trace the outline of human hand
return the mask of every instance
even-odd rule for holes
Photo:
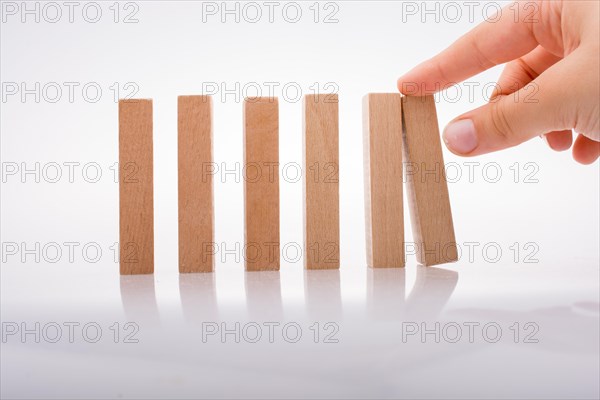
[[[569,149],[573,142],[572,128],[579,134],[573,146],[573,159],[584,164],[592,164],[600,155],[600,1],[547,1],[523,1],[503,9],[501,14],[479,25],[441,53],[413,69],[398,79],[398,88],[404,95],[420,95],[431,94],[499,64],[507,63],[488,104],[462,115],[450,122],[444,131],[443,138],[450,151],[461,156],[475,156],[515,146],[536,136],[543,135],[552,149],[562,151]],[[523,100],[531,97],[532,89],[537,91],[531,102]]]

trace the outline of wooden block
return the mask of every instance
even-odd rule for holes
[[[379,268],[392,267],[405,267],[404,246],[403,187],[402,144],[402,102],[400,93],[367,94],[363,99],[363,115],[365,191],[366,240],[367,246],[367,263],[369,267]]]
[[[427,266],[457,261],[457,251],[440,138],[434,99],[432,95],[424,97],[403,97],[402,107],[405,127],[404,146],[404,157],[407,185],[407,192],[413,232],[417,253],[417,259],[420,264]]]
[[[304,186],[304,257],[306,269],[332,269],[339,268],[340,264],[339,196],[339,141],[338,96],[333,94],[305,95],[303,106],[304,122],[303,130]]]
[[[279,128],[278,99],[271,97],[245,99],[244,104],[244,193],[245,239],[244,255],[246,271],[280,270],[280,262],[279,167]]]
[[[135,274],[152,274],[154,270],[153,196],[153,129],[152,100],[146,99],[119,100],[119,193],[120,215],[120,273],[124,275]]]
[[[212,118],[212,101],[210,96],[178,96],[178,198],[179,240],[179,273],[206,272],[212,272],[214,268],[214,220],[213,193]]]

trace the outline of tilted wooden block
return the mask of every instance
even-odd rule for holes
[[[210,96],[178,96],[178,193],[179,273],[206,272],[212,272],[214,268],[214,218],[213,195],[213,176],[214,168],[212,152],[212,101]]]
[[[404,244],[402,136],[402,102],[400,93],[367,94],[363,99],[363,116],[365,191],[365,202],[367,257],[368,266],[377,268],[394,267],[405,267]]]
[[[304,152],[303,178],[304,182],[304,252],[305,268],[310,269],[330,269],[339,268],[340,264],[339,192],[339,141],[338,96],[333,94],[305,95],[303,106],[304,122],[303,130]]]
[[[457,260],[457,250],[450,205],[435,104],[433,96],[417,97],[403,97],[402,107],[405,126],[404,149],[404,157],[408,199],[414,238],[417,249],[417,259],[419,263],[426,266],[452,262]]]
[[[247,271],[279,270],[280,264],[279,165],[279,126],[278,99],[271,97],[245,99],[244,104],[244,187],[245,245],[244,250],[245,266]]]
[[[152,100],[146,99],[119,100],[119,182],[120,250],[119,254],[120,264],[120,273],[124,275],[133,274],[152,274],[154,270],[153,196],[153,127]]]

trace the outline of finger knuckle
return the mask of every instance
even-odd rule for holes
[[[509,145],[514,144],[515,136],[515,131],[513,125],[508,117],[507,106],[505,101],[499,101],[490,104],[490,119],[494,134],[497,135],[499,140]]]

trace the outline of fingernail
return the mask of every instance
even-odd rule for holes
[[[453,151],[457,153],[464,154],[470,153],[472,151],[477,147],[478,141],[473,121],[469,119],[454,121],[448,125],[444,131],[443,135],[443,139],[447,146]]]

